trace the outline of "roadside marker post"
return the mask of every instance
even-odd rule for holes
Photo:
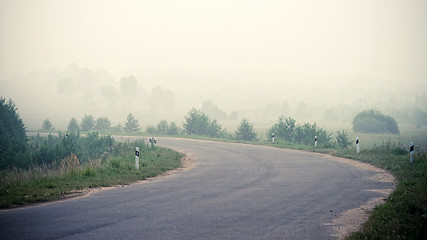
[[[317,147],[317,136],[315,136],[315,147]]]
[[[357,137],[356,142],[356,149],[357,153],[360,153],[359,142],[359,137]]]
[[[415,146],[414,148],[414,142],[411,142],[410,145],[410,163],[414,162],[413,161],[414,150]]]
[[[135,164],[136,170],[139,170],[139,147],[136,147],[135,150]]]
[[[275,140],[275,135],[276,134],[272,133],[272,141],[274,144]]]

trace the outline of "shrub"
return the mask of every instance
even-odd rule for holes
[[[392,117],[384,115],[379,111],[373,110],[365,110],[356,115],[352,123],[354,132],[369,133],[385,133],[400,134],[398,126],[396,122]]]
[[[344,130],[340,131],[342,132],[338,131],[337,130],[337,134],[338,134],[336,138],[338,146],[340,146],[342,148],[347,148],[351,143],[350,139],[346,131]]]
[[[257,139],[257,135],[253,128],[253,124],[249,123],[246,119],[243,119],[237,130],[235,131],[235,135],[236,139],[244,141],[253,141]]]
[[[223,135],[224,131],[221,126],[217,120],[212,120],[204,113],[199,110],[192,108],[188,113],[183,124],[184,130],[187,134],[202,135],[206,135],[212,137],[219,137]]]
[[[325,146],[329,146],[331,142],[331,134],[324,129],[318,127],[316,123],[312,124],[308,123],[304,123],[303,125],[296,124],[296,120],[290,117],[286,118],[283,114],[279,119],[269,130],[267,134],[267,138],[270,138],[273,133],[275,134],[275,138],[279,140],[283,140],[289,142],[300,143],[308,145],[314,145],[315,136],[317,136],[318,142],[319,144],[323,144]]]

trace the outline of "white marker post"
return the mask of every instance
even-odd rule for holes
[[[273,132],[272,134],[272,141],[274,144],[275,140],[275,136]]]
[[[410,163],[414,162],[413,161],[414,149],[414,142],[411,142],[410,145]]]
[[[356,149],[357,153],[360,153],[359,143],[359,139],[357,136],[356,143]]]
[[[136,147],[135,150],[135,164],[136,170],[139,170],[139,147]]]
[[[317,136],[315,136],[315,147],[317,147]]]

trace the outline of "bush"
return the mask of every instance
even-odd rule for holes
[[[278,123],[274,124],[269,130],[267,138],[271,137],[273,133],[275,134],[275,138],[290,142],[294,142],[296,138],[295,132],[296,128],[296,120],[290,117],[286,118],[285,117],[284,115],[283,115],[279,117]]]
[[[385,133],[400,134],[398,126],[396,122],[392,117],[384,115],[379,111],[373,110],[365,110],[356,115],[352,123],[354,132],[369,133]]]
[[[279,140],[283,140],[289,142],[297,143],[301,143],[307,145],[314,145],[315,136],[317,136],[318,142],[324,146],[329,146],[331,142],[331,134],[324,129],[318,127],[316,123],[312,124],[308,123],[304,123],[303,125],[296,124],[296,121],[290,117],[286,118],[283,114],[279,119],[277,123],[272,126],[268,132],[267,137],[269,139],[274,132],[275,138]]]
[[[189,112],[185,118],[185,122],[183,124],[184,130],[187,134],[202,135],[206,135],[212,137],[219,137],[223,135],[224,131],[216,119],[212,120],[204,113],[199,110],[192,108]]]
[[[243,119],[240,125],[236,131],[235,132],[235,136],[237,140],[248,141],[253,141],[257,139],[257,135],[254,130],[253,128],[253,124],[249,123],[246,119]]]
[[[336,138],[338,146],[340,146],[342,148],[348,148],[346,147],[350,146],[351,142],[347,133],[345,130],[342,130],[342,132],[338,131],[337,132],[338,136]]]

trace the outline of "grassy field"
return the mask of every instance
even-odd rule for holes
[[[133,147],[128,149],[127,153],[124,156],[112,157],[105,156],[101,159],[95,159],[84,165],[80,165],[78,159],[73,155],[63,160],[61,166],[55,166],[35,167],[28,170],[21,170],[15,169],[12,171],[2,172],[0,175],[0,208],[7,208],[21,206],[26,204],[58,199],[66,197],[72,194],[81,193],[83,189],[90,188],[105,187],[119,185],[125,185],[139,180],[143,180],[150,177],[154,177],[166,171],[180,167],[182,155],[172,150],[159,147],[152,148],[147,146],[141,142],[137,142],[133,145],[140,147],[140,170],[135,170],[135,159]]]

